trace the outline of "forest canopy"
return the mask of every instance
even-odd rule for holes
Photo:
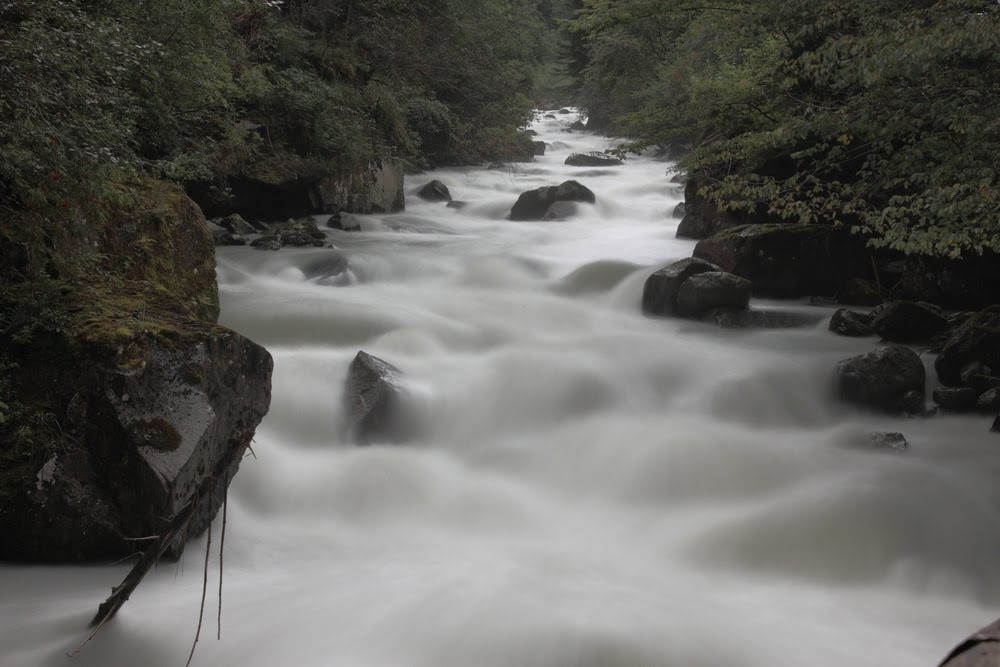
[[[581,73],[580,99],[596,123],[637,139],[637,147],[660,144],[683,148],[685,166],[702,180],[701,194],[723,208],[778,220],[846,225],[869,236],[873,245],[916,254],[957,256],[965,252],[1000,251],[1000,200],[996,164],[1000,151],[1000,4],[991,0],[671,0],[584,0],[570,30],[585,46],[573,63]]]

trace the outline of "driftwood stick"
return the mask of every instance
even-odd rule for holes
[[[229,480],[228,470],[243,458],[249,446],[249,440],[232,447],[223,458],[219,460],[211,474],[205,479],[189,501],[169,520],[169,524],[161,531],[157,540],[146,548],[141,557],[119,586],[114,588],[111,595],[100,605],[97,614],[91,622],[92,626],[97,625],[99,629],[109,620],[115,616],[148,572],[173,541],[186,530],[203,500],[215,492],[220,480]]]
[[[208,567],[210,558],[212,537],[212,528],[210,522],[208,529],[205,555],[203,571],[203,585],[200,604],[197,629],[185,667],[190,667],[200,635],[204,614],[205,603],[207,595],[208,573]]]
[[[219,552],[219,576],[218,599],[217,630],[217,640],[221,640],[222,597],[223,587],[223,575],[224,571],[223,564],[225,537],[227,520],[228,498],[228,483],[224,492],[223,505],[223,513]]]

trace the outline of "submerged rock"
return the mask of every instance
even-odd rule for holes
[[[596,198],[593,192],[575,180],[568,180],[557,186],[546,186],[522,193],[510,211],[510,219],[516,221],[535,221],[543,219],[545,214],[554,203],[565,201],[589,203],[595,203]]]
[[[884,449],[900,451],[908,448],[909,444],[905,437],[902,433],[894,432],[879,432],[870,434],[870,444],[877,449]]]
[[[733,309],[724,308],[710,310],[701,318],[705,321],[712,323],[723,328],[738,329],[775,329],[796,328],[814,326],[823,320],[822,316],[791,311],[751,309]]]
[[[870,409],[889,413],[902,412],[915,413],[920,412],[922,407],[925,378],[924,366],[918,355],[908,348],[896,345],[886,345],[869,353],[838,362],[835,373],[836,393],[840,399]]]
[[[569,166],[586,167],[601,167],[623,165],[623,160],[601,152],[591,152],[589,153],[576,153],[572,154],[565,160],[564,164]]]
[[[350,365],[345,387],[344,404],[348,422],[348,435],[362,444],[368,444],[374,441],[385,442],[398,442],[404,440],[407,434],[401,414],[403,391],[399,382],[402,372],[393,365],[360,350]]]
[[[439,180],[433,180],[421,187],[417,194],[419,198],[429,201],[451,201],[452,198],[449,190],[445,184]]]
[[[946,656],[940,667],[995,667],[1000,664],[1000,620],[980,630],[962,642]]]
[[[574,216],[578,211],[578,204],[570,201],[559,201],[550,206],[543,216],[543,221],[558,221],[565,220]]]
[[[834,314],[831,319],[829,326],[830,331],[842,336],[855,337],[862,337],[874,335],[871,325],[872,315],[844,309],[839,309]]]

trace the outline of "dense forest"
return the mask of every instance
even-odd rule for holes
[[[700,179],[697,193],[748,221],[770,220],[847,225],[868,236],[872,245],[912,254],[957,256],[1000,250],[1000,199],[997,166],[1000,143],[1000,5],[991,0],[737,1],[586,0],[571,28],[576,48],[571,55],[571,69],[580,75],[580,103],[588,109],[596,127],[635,138],[639,146],[664,145],[681,149],[686,167]]]

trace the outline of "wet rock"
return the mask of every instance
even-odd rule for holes
[[[835,312],[830,321],[829,330],[841,336],[858,337],[872,336],[874,333],[871,326],[872,314],[861,313],[845,309],[840,309]]]
[[[549,113],[548,113],[543,116],[543,118],[552,120],[557,119],[557,116],[553,114]]]
[[[446,204],[447,208],[457,209],[459,210],[464,208],[469,204],[464,201],[451,201]]]
[[[750,309],[713,309],[705,314],[702,319],[723,328],[740,329],[777,329],[796,328],[814,326],[822,320],[822,316],[790,311]]]
[[[950,335],[934,365],[941,383],[950,386],[959,386],[963,385],[962,372],[970,363],[977,362],[992,369],[1000,369],[1000,306],[994,306],[978,313],[970,318]]]
[[[995,388],[987,391],[979,396],[976,402],[976,408],[982,411],[994,412],[1000,409],[1000,388]]]
[[[877,449],[901,451],[908,448],[909,444],[905,437],[902,433],[894,432],[878,432],[870,434],[870,444]]]
[[[850,229],[823,225],[767,224],[750,224],[727,229],[699,242],[693,255],[716,264],[725,270],[752,281],[755,295],[780,298],[793,298],[811,295],[832,295],[837,293],[848,279],[867,270],[864,238],[850,234]]]
[[[399,442],[407,436],[401,413],[404,392],[399,381],[402,374],[400,369],[361,350],[350,365],[345,387],[344,401],[349,435],[361,444],[368,444],[375,441],[384,442]]]
[[[686,206],[685,202],[679,202],[674,208],[671,214],[673,218],[681,219],[685,217],[686,213]]]
[[[330,247],[324,232],[319,229],[314,222],[289,220],[291,221],[273,226],[266,235],[254,241],[251,245],[255,248],[269,250],[276,250],[286,246],[303,247]]]
[[[744,309],[748,308],[752,285],[749,281],[729,273],[718,271],[700,273],[690,277],[681,283],[676,300],[676,314],[683,317],[700,317],[710,310],[719,308],[728,309]]]
[[[1000,433],[1000,415],[997,415],[993,423],[991,428],[991,432]]]
[[[681,173],[676,173],[670,178],[669,182],[673,184],[680,184],[682,185],[688,183],[688,175],[683,172],[679,172]]]
[[[247,244],[246,239],[239,234],[235,234],[215,223],[208,222],[207,225],[217,247],[226,246],[243,246]]]
[[[587,129],[586,125],[581,121],[576,121],[570,124],[569,129],[573,131],[583,131]]]
[[[533,141],[534,151],[534,156],[541,156],[545,155],[547,144],[543,141]]]
[[[908,348],[895,345],[887,345],[868,353],[839,362],[836,367],[835,376],[836,393],[839,398],[850,403],[873,410],[892,413],[901,412],[916,413],[922,411],[922,406],[925,377],[925,369],[918,355]]]
[[[661,269],[652,274],[645,282],[642,297],[642,311],[648,315],[665,316],[671,316],[676,313],[677,301],[677,296],[683,282],[691,277],[702,273],[720,271],[719,267],[709,262],[695,258],[686,258]]]
[[[321,256],[305,264],[302,269],[304,276],[308,279],[316,279],[322,281],[328,281],[333,278],[337,278],[342,276],[348,271],[349,265],[347,257],[338,252],[327,251]]]
[[[417,194],[419,198],[429,201],[451,201],[452,198],[449,190],[445,184],[439,180],[433,180],[421,187]]]
[[[361,230],[361,223],[360,218],[352,214],[346,213],[333,213],[327,223],[327,227],[343,231],[352,232]]]
[[[551,205],[543,216],[543,221],[561,221],[572,217],[579,211],[578,206],[575,202],[565,201],[561,201]]]
[[[213,221],[233,234],[237,235],[246,236],[255,234],[264,229],[263,225],[256,227],[237,214],[233,214]]]
[[[914,342],[928,340],[949,328],[948,320],[942,316],[939,310],[926,304],[908,301],[891,301],[875,308],[871,315],[871,328],[884,339],[893,342]]]
[[[572,113],[571,109],[563,108],[557,111],[557,113],[561,115],[567,115]]]
[[[933,392],[932,397],[935,403],[948,410],[959,412],[969,411],[975,408],[978,395],[977,391],[969,387],[938,387]]]
[[[602,167],[622,165],[623,160],[601,152],[592,152],[588,153],[575,153],[566,158],[564,164],[569,166],[584,167]]]
[[[541,220],[552,204],[561,201],[568,201],[589,203],[593,204],[596,200],[594,193],[575,180],[568,180],[557,186],[546,186],[522,193],[512,208],[510,214],[510,220],[521,221]]]
[[[743,224],[749,221],[745,214],[729,211],[721,211],[717,205],[699,194],[699,190],[706,182],[695,177],[690,177],[684,186],[685,211],[676,233],[677,237],[701,240],[707,238],[723,230]]]
[[[947,655],[939,667],[995,667],[1000,664],[1000,620],[978,631],[960,644]]]

